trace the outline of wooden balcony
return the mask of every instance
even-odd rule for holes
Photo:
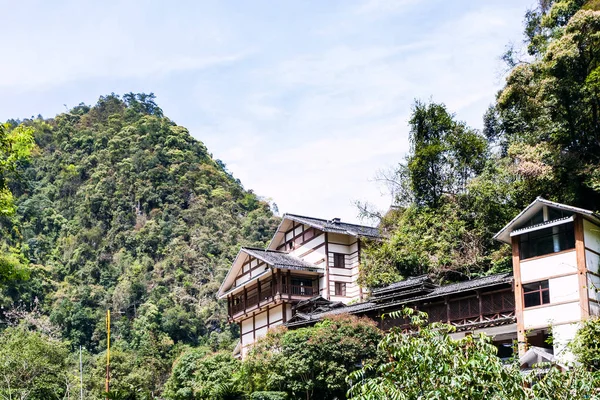
[[[407,305],[427,313],[429,322],[442,322],[455,326],[458,331],[510,324],[516,322],[514,299],[514,293],[510,289],[486,293],[454,299],[447,299],[443,302],[420,305]],[[398,318],[396,319],[384,319],[381,324],[381,329],[388,330],[394,326],[406,331],[413,329],[408,318]]]
[[[241,294],[228,297],[228,312],[230,319],[240,314],[248,312],[279,299],[291,301],[298,301],[313,297],[319,294],[318,283],[318,279],[307,278],[306,276],[299,277],[291,275],[281,277],[265,282],[259,282],[255,285],[245,288]],[[303,282],[300,284],[294,284],[290,283],[298,280]]]

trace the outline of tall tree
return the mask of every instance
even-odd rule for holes
[[[447,194],[454,195],[464,192],[469,179],[481,171],[483,167],[487,150],[487,143],[483,135],[460,122],[455,121],[454,116],[447,111],[445,105],[433,103],[426,104],[420,101],[415,101],[412,116],[409,122],[410,130],[411,153],[407,161],[411,185],[416,200],[419,205],[437,206],[442,196]]]

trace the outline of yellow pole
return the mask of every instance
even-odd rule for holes
[[[110,372],[109,368],[110,360],[110,310],[107,310],[106,320],[107,332],[107,353],[106,374],[105,390],[108,394],[110,388],[109,384],[110,380]]]

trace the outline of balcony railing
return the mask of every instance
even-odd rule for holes
[[[429,322],[441,322],[453,325],[459,329],[466,328],[478,325],[489,325],[509,323],[515,319],[515,314],[514,295],[511,290],[507,290],[488,294],[483,294],[479,297],[475,296],[468,297],[457,300],[451,300],[442,303],[419,306],[419,310],[427,313]],[[395,319],[384,319],[382,322],[382,328],[386,330],[394,327],[398,327],[403,330],[409,331],[413,329],[408,318],[397,318]]]
[[[276,282],[260,287],[261,288],[255,287],[250,290],[251,293],[245,293],[234,300],[230,299],[231,303],[229,303],[229,315],[231,316],[252,308],[260,304],[273,300],[279,288],[280,294],[283,298],[312,297],[319,293],[317,280],[314,280],[311,285],[303,285],[281,284],[279,287]]]

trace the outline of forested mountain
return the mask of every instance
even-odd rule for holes
[[[65,398],[78,387],[76,350],[83,345],[85,398],[104,398],[106,309],[112,309],[111,396],[123,399],[200,399],[237,398],[214,393],[284,390],[291,394],[323,385],[343,397],[347,373],[363,360],[350,361],[348,346],[326,322],[315,331],[275,332],[272,349],[249,363],[239,363],[230,356],[236,334],[226,323],[224,308],[213,296],[240,246],[264,246],[278,224],[267,203],[243,187],[187,130],[166,118],[151,94],[104,95],[93,107],[82,104],[54,118],[11,121],[0,129],[0,396],[38,399]],[[385,238],[364,252],[361,279],[366,286],[375,287],[425,272],[438,281],[455,281],[511,269],[510,248],[493,240],[493,234],[537,196],[595,210],[600,210],[600,1],[543,0],[525,15],[525,43],[510,49],[503,57],[509,68],[505,85],[483,117],[484,130],[469,127],[441,103],[415,101],[409,123],[411,148],[408,156],[382,176],[393,192],[396,206],[385,215],[378,215]],[[432,376],[438,376],[440,367],[452,377],[456,369],[431,356]],[[321,328],[332,334],[326,341],[306,341]],[[423,344],[405,336],[406,343],[417,355]],[[590,347],[597,349],[597,328],[589,329]],[[447,385],[458,393],[473,386],[470,375],[464,386]],[[394,387],[400,368],[391,363],[390,380]],[[357,321],[345,321],[353,332],[363,332]],[[564,396],[517,397],[545,399],[574,396],[567,389]],[[291,348],[300,357],[279,357]],[[425,390],[420,385],[412,388],[419,397]],[[481,366],[490,365],[486,349]],[[437,386],[425,388],[440,397]],[[367,391],[379,383],[367,380]],[[321,380],[308,379],[312,370]],[[500,387],[507,381],[505,376],[498,378]],[[597,353],[590,364],[597,368]],[[473,371],[470,359],[465,370]],[[307,372],[306,365],[318,366]],[[558,392],[549,385],[548,393]]]
[[[214,295],[240,245],[263,246],[279,223],[267,204],[233,178],[220,161],[214,159],[203,144],[191,137],[187,130],[165,117],[150,94],[126,94],[122,99],[115,95],[103,96],[92,108],[82,104],[54,118],[23,121],[23,125],[33,128],[36,147],[30,161],[19,166],[19,177],[10,183],[18,211],[15,215],[2,217],[4,247],[20,248],[20,258],[29,260],[29,280],[16,280],[1,287],[2,322],[14,322],[34,309],[31,323],[44,325],[46,317],[59,331],[54,333],[73,349],[81,345],[93,353],[104,351],[106,330],[105,310],[112,309],[112,333],[115,361],[123,351],[131,373],[142,374],[155,388],[162,382],[170,367],[172,350],[179,344],[229,345],[232,339],[223,306]],[[136,372],[136,365],[149,367]]]

